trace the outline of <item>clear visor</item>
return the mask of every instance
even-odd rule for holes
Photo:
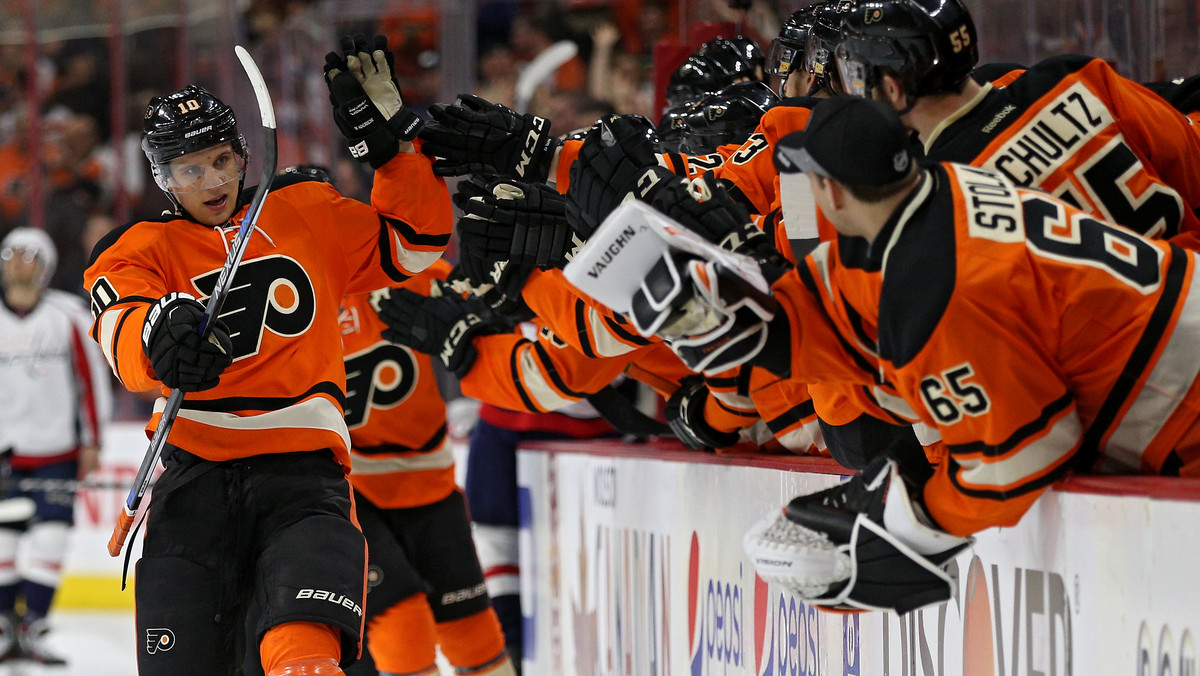
[[[861,98],[869,98],[871,86],[869,79],[869,68],[867,64],[857,59],[844,43],[836,49],[836,60],[845,94]]]
[[[799,50],[793,44],[785,43],[779,38],[775,38],[772,42],[766,60],[766,69],[769,74],[785,77],[789,75],[795,65]]]
[[[832,54],[830,48],[814,42],[809,45],[804,54],[804,66],[807,71],[818,76],[823,76],[827,75],[826,69],[832,67]]]
[[[153,167],[154,178],[161,189],[176,193],[194,192],[214,189],[239,180],[244,176],[247,165],[247,158],[233,149],[233,144],[225,144],[224,146],[202,150],[179,157],[164,165],[159,164]]]

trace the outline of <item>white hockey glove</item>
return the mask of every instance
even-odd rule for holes
[[[777,303],[770,295],[718,262],[673,249],[655,264],[631,300],[631,319],[638,331],[647,336],[656,334],[661,336],[686,365],[695,371],[713,375],[743,364],[755,357],[766,343],[768,324],[777,311]]]
[[[810,604],[845,610],[890,610],[901,614],[952,599],[957,584],[946,566],[956,555],[973,543],[973,539],[953,536],[930,525],[920,506],[910,497],[907,486],[893,461],[882,457],[854,477],[838,486],[794,499],[781,511],[770,513],[745,535],[744,546],[762,580],[785,587]]]

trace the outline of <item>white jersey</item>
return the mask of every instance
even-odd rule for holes
[[[109,418],[111,411],[111,386],[107,366],[97,346],[86,334],[92,320],[83,300],[71,294],[48,288],[31,312],[21,315],[0,301],[0,451],[11,448],[16,459],[55,461],[83,446],[99,445],[101,425]]]

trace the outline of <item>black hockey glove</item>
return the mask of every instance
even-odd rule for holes
[[[496,179],[481,185],[474,180],[460,182],[453,203],[465,214],[457,223],[461,256],[470,256],[490,261],[505,260],[515,264],[547,268],[555,267],[562,263],[567,252],[579,243],[565,218],[566,198],[545,184],[530,184],[509,179]]]
[[[197,330],[206,307],[187,293],[171,293],[160,298],[150,309],[143,324],[142,339],[144,351],[151,363],[155,375],[165,386],[185,392],[195,392],[211,389],[219,383],[219,376],[232,362],[232,345],[228,328],[219,318],[214,321],[206,337],[202,339]]]
[[[739,435],[735,432],[722,432],[710,426],[704,418],[705,405],[710,393],[702,376],[690,376],[682,380],[679,388],[669,397],[664,410],[664,416],[671,428],[683,444],[692,449],[713,451],[734,446],[739,440]]]
[[[954,557],[973,542],[971,538],[956,537],[934,526],[919,501],[922,485],[908,483],[892,460],[881,457],[848,481],[828,489],[793,499],[783,510],[775,509],[747,533],[742,544],[763,581],[783,586],[812,605],[859,610],[891,610],[901,614],[951,599],[958,584],[947,569]]]
[[[478,299],[495,314],[506,319],[514,325],[532,318],[533,314],[523,300],[522,290],[535,267],[499,260],[489,260],[477,257],[460,255],[460,260],[447,279],[454,291],[472,296]]]
[[[385,36],[375,36],[369,44],[363,35],[341,38],[341,54],[331,52],[327,54],[324,69],[326,83],[329,88],[334,120],[342,134],[347,138],[351,154],[358,160],[367,162],[375,169],[382,167],[399,152],[399,142],[413,140],[424,124],[421,118],[404,105],[399,87],[393,76],[394,55],[389,51]]]
[[[550,134],[551,123],[548,119],[529,114],[522,115],[501,104],[494,104],[474,95],[463,93],[453,105],[435,104],[428,109],[433,120],[421,133],[423,153],[439,158],[433,164],[434,173],[443,176],[456,176],[471,173],[497,174],[535,183],[546,183],[555,154],[563,143]]]
[[[704,177],[689,181],[683,180],[667,182],[653,195],[652,206],[703,238],[727,250],[746,255],[757,260],[768,283],[772,283],[788,271],[792,265],[776,250],[772,238],[755,225],[746,209],[732,198],[711,170]]]
[[[571,166],[568,194],[567,219],[574,230],[584,239],[588,238],[612,211],[632,193],[637,198],[649,202],[656,190],[666,183],[681,180],[674,173],[658,164],[654,137],[644,127],[617,114],[597,122],[586,135],[577,159]]]
[[[755,359],[767,343],[769,325],[778,308],[776,300],[737,271],[678,250],[671,250],[653,266],[640,286],[632,295],[630,318],[641,335],[659,335],[691,370],[713,375]]]
[[[443,285],[441,296],[426,296],[407,289],[394,288],[379,299],[377,308],[380,318],[389,326],[381,333],[384,339],[430,355],[438,359],[460,379],[468,373],[477,355],[472,343],[473,336],[499,331],[498,321],[476,301],[464,299]]]

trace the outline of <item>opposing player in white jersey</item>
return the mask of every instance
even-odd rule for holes
[[[5,453],[4,463],[11,466],[11,481],[0,481],[0,497],[18,495],[17,481],[28,478],[59,480],[84,479],[98,466],[101,427],[110,415],[111,388],[105,362],[95,343],[86,338],[91,318],[82,298],[46,287],[58,260],[53,243],[43,230],[16,227],[0,244],[0,299],[0,450]],[[36,505],[36,513],[28,524],[0,526],[0,662],[17,656],[49,664],[64,664],[63,660],[45,651],[42,639],[48,629],[45,620],[58,585],[73,517],[74,491],[37,490],[24,492]],[[23,601],[24,615],[17,615],[18,600]]]

